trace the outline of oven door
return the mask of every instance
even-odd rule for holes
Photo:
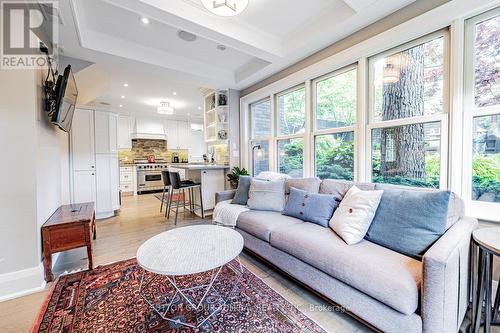
[[[148,170],[146,171],[141,171],[138,175],[138,189],[143,190],[147,190],[162,189],[163,185],[162,174],[160,170],[156,171]]]

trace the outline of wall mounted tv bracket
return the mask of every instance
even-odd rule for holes
[[[44,82],[43,86],[44,90],[44,103],[45,109],[50,117],[55,110],[56,99],[56,86],[58,75],[58,71],[53,68],[54,59],[49,56],[49,50],[47,46],[42,42],[40,42],[40,51],[46,55],[48,67],[47,71],[47,75]]]

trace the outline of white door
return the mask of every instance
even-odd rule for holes
[[[77,171],[73,172],[73,198],[72,202],[75,203],[96,202],[96,182],[95,171],[90,170],[88,171]]]
[[[118,148],[121,149],[131,149],[132,147],[131,134],[130,117],[128,116],[119,116],[118,121],[117,135],[118,139]]]
[[[70,132],[71,148],[72,162],[74,171],[89,170],[95,169],[95,157],[94,134],[94,111],[85,109],[76,109],[74,115],[72,124],[72,128]]]
[[[95,111],[95,148],[97,154],[112,154],[117,152],[117,115],[113,113],[102,111]]]

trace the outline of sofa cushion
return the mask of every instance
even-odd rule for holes
[[[283,215],[277,212],[263,211],[248,211],[240,214],[237,223],[237,227],[258,238],[269,243],[271,231],[272,231],[278,228],[288,228],[296,224],[305,222],[295,218]]]
[[[240,176],[239,178],[238,187],[236,191],[235,195],[231,202],[233,204],[246,205],[248,200],[249,194],[249,190],[251,178],[250,176]]]
[[[448,207],[446,229],[447,230],[464,216],[464,203],[462,199],[458,195],[451,191]],[[391,189],[396,189],[412,191],[427,192],[431,192],[440,191],[437,189],[417,187],[409,187],[400,185],[386,184],[375,184],[375,188],[378,190]]]
[[[311,177],[313,178],[291,178],[286,180],[285,183],[285,192],[286,194],[290,194],[290,189],[291,187],[306,191],[306,192],[318,194],[321,181],[319,178]]]
[[[415,312],[419,304],[419,293],[422,277],[422,263],[419,261],[365,240],[355,245],[348,245],[329,228],[324,228],[315,224],[305,222],[296,224],[286,228],[276,228],[271,233],[270,241],[271,245],[311,265],[337,279],[370,296],[400,312],[408,315]]]
[[[249,196],[247,203],[250,209],[268,211],[273,211],[280,212],[283,210],[285,203],[285,180],[283,179],[273,181],[261,180],[254,178],[252,178],[250,183]]]
[[[290,190],[290,195],[282,214],[300,219],[306,221],[318,224],[324,227],[328,227],[329,221],[337,205],[335,196],[324,194],[311,193],[292,187]]]
[[[366,191],[367,190],[375,190],[375,184],[371,183],[356,182],[344,180],[326,179],[321,182],[319,193],[324,194],[330,194],[335,195],[340,202],[349,189],[355,184],[359,189]]]
[[[425,252],[446,230],[446,221],[450,192],[444,191],[423,192],[394,189],[386,189],[383,193],[380,203],[372,223],[365,237],[367,240],[401,253],[421,260]]]

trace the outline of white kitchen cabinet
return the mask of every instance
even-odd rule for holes
[[[113,216],[115,210],[119,209],[119,163],[117,145],[117,115],[109,112],[77,108],[74,115],[72,129],[70,133],[70,154],[72,170],[72,203],[79,203],[92,201],[96,203],[96,218],[103,218]]]
[[[189,125],[187,121],[166,120],[164,124],[167,138],[167,148],[172,150],[183,149],[190,149],[189,141],[190,131]]]
[[[204,208],[206,210],[212,210],[215,206],[215,193],[224,191],[224,170],[220,169],[218,170],[202,170],[201,173],[202,195]]]
[[[118,152],[117,141],[117,122],[118,118],[117,114],[112,113],[103,111],[95,111],[95,150],[96,154],[113,154]]]
[[[189,151],[189,160],[190,162],[197,161],[202,161],[203,159],[203,155],[206,151],[205,146],[204,135],[202,131],[198,131],[190,130],[189,133],[188,143]]]
[[[91,170],[95,169],[94,124],[94,114],[93,110],[90,110],[77,108],[75,111],[72,124],[70,142],[71,140],[72,154],[72,168],[76,171]]]
[[[119,163],[117,155],[98,154],[96,158],[96,210],[99,218],[114,216],[114,210],[119,209],[119,194],[118,190],[119,186]]]
[[[73,203],[96,202],[96,190],[95,186],[96,182],[94,170],[89,170],[87,171],[74,171],[73,176]]]
[[[118,143],[118,148],[121,149],[131,149],[132,147],[131,133],[132,131],[131,117],[127,116],[119,116],[118,119],[118,127],[117,131]]]
[[[178,148],[176,149],[189,149],[189,142],[190,130],[188,122],[182,121],[177,121],[177,125],[178,131],[177,133],[178,137]]]

